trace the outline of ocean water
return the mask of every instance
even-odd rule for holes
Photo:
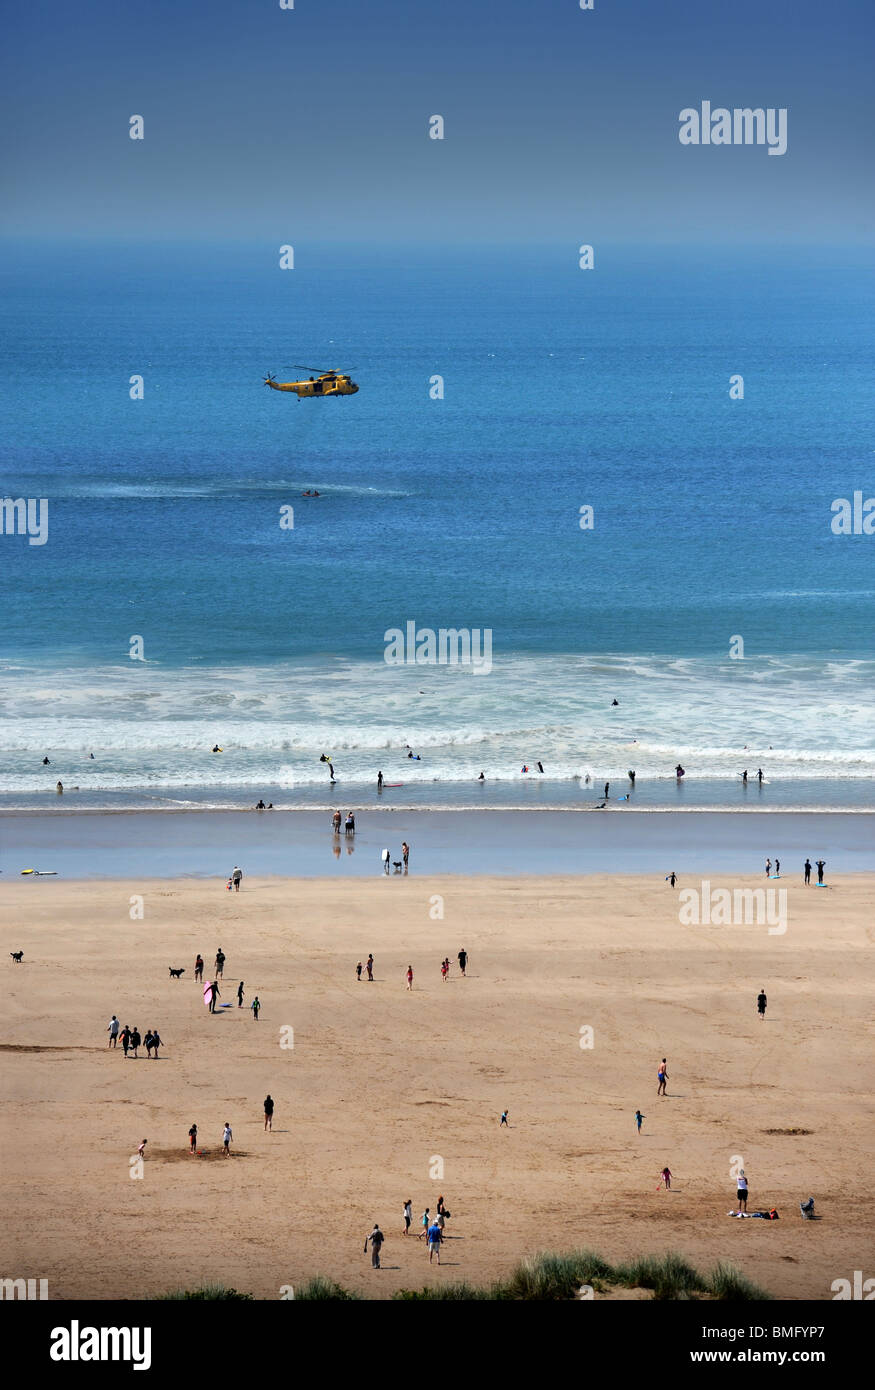
[[[609,780],[624,795],[630,766],[638,773],[631,805],[875,809],[875,537],[831,533],[833,499],[875,496],[873,389],[875,283],[871,268],[850,257],[606,252],[594,272],[578,271],[573,248],[298,252],[295,271],[279,271],[275,247],[8,247],[3,252],[4,322],[0,376],[3,495],[49,499],[47,544],[0,534],[0,806],[37,807],[53,802],[56,779],[65,781],[64,805],[248,805],[259,793],[290,805],[324,805],[333,794],[320,753],[331,755],[344,800],[359,803],[381,769],[410,805],[575,805]],[[493,668],[385,663],[385,632],[413,621],[418,627],[490,630]],[[302,401],[263,388],[266,371],[293,380],[298,361],[351,372],[361,391],[351,399]],[[739,773],[763,766],[767,785],[743,790]],[[731,374],[744,375],[744,401],[729,399]],[[129,399],[132,374],[144,376],[144,400]],[[294,529],[280,528],[281,507],[294,507]],[[583,505],[594,507],[594,529],[579,527]],[[429,398],[433,376],[443,377],[444,399]],[[141,638],[145,661],[130,660],[132,638]]]

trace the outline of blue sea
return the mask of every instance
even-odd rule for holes
[[[875,536],[832,534],[832,501],[875,496],[875,276],[853,254],[607,249],[583,272],[575,248],[296,248],[296,269],[281,271],[277,246],[6,244],[1,258],[4,309],[0,402],[3,496],[48,499],[48,542],[0,534],[3,622],[0,649],[0,806],[33,809],[56,804],[55,781],[65,783],[64,807],[247,806],[260,795],[290,807],[363,802],[381,770],[395,800],[422,806],[586,806],[609,780],[628,808],[875,809]],[[413,622],[421,629],[489,629],[493,667],[386,664],[386,632]],[[361,390],[348,399],[303,400],[264,389],[265,373],[296,380],[298,363],[350,372]],[[744,376],[744,400],[729,398],[732,375]],[[143,376],[144,399],[130,399],[131,376]],[[332,789],[321,753],[331,757],[338,783]],[[293,507],[294,527],[280,526],[282,507]]]

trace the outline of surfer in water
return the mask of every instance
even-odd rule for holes
[[[678,764],[675,769],[677,779],[681,779],[685,774],[685,770],[682,765]]]

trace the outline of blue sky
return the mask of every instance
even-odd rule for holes
[[[4,227],[9,233],[42,236],[310,242],[519,243],[872,244],[873,210],[872,0],[696,0],[598,0],[590,13],[571,0],[297,0],[294,11],[282,11],[276,0],[67,4],[36,2],[6,12],[7,78],[0,102],[4,133]],[[724,105],[789,107],[788,154],[770,158],[763,148],[684,148],[677,140],[679,110],[705,100]],[[446,118],[445,141],[427,139],[427,119],[437,112]],[[145,116],[145,141],[128,139],[128,119],[134,113]]]

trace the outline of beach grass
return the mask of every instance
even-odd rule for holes
[[[362,1295],[356,1291],[346,1289],[334,1280],[318,1274],[294,1290],[294,1301],[354,1301],[362,1299]]]
[[[391,1296],[394,1301],[569,1301],[578,1299],[586,1288],[609,1297],[612,1287],[649,1290],[654,1300],[685,1300],[696,1296],[719,1301],[767,1301],[772,1297],[733,1266],[722,1261],[704,1276],[677,1252],[644,1256],[613,1266],[595,1251],[586,1249],[560,1254],[545,1252],[524,1258],[508,1277],[485,1287],[459,1280],[412,1289],[399,1289]],[[319,1274],[295,1289],[294,1301],[357,1301],[367,1297]],[[158,1296],[165,1300],[249,1300],[254,1296],[218,1285],[206,1285],[194,1290],[171,1292]]]
[[[711,1271],[708,1277],[708,1289],[714,1298],[724,1301],[763,1301],[770,1296],[733,1266],[721,1261]]]
[[[160,1301],[253,1301],[255,1296],[250,1293],[242,1293],[232,1288],[219,1284],[207,1284],[195,1289],[187,1290],[178,1289],[157,1296]]]

